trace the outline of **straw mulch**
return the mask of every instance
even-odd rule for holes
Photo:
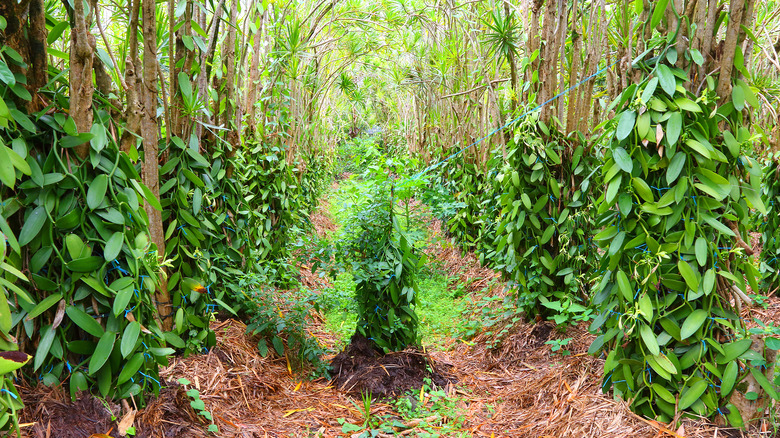
[[[309,436],[310,432],[342,430],[336,418],[343,418],[356,423],[361,416],[347,396],[338,392],[323,379],[310,381],[294,372],[286,358],[275,356],[262,357],[258,352],[256,338],[245,334],[246,326],[241,322],[233,319],[214,323],[212,327],[217,335],[217,346],[207,354],[175,359],[172,364],[161,372],[161,376],[172,381],[185,377],[198,389],[207,409],[212,412],[215,422],[220,428],[221,436],[232,437],[288,437]]]
[[[440,269],[452,277],[451,286],[458,285],[463,285],[467,293],[479,292],[491,286],[490,281],[501,276],[491,269],[480,264],[476,255],[472,252],[464,252],[444,234],[442,221],[438,219],[432,219],[428,224],[430,240],[425,247],[425,253],[429,260],[437,264]]]
[[[521,323],[512,328],[509,335],[492,350],[485,346],[494,340],[483,334],[474,339],[473,346],[461,344],[455,352],[433,354],[444,355],[454,360],[455,369],[462,385],[474,391],[466,395],[465,416],[469,430],[474,436],[525,437],[621,438],[626,437],[650,438],[671,437],[707,438],[724,437],[771,437],[769,432],[761,433],[756,431],[744,434],[738,431],[710,424],[703,420],[684,420],[680,429],[671,430],[669,426],[639,417],[630,411],[626,402],[614,400],[601,392],[602,360],[587,355],[586,351],[593,338],[584,324],[572,327],[565,333],[540,327],[550,323],[533,324]],[[552,353],[544,340],[565,338],[573,338],[567,347],[572,353],[568,356]],[[772,430],[765,423],[764,429]]]

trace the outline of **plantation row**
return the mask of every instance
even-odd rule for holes
[[[589,141],[580,135],[565,136],[532,115],[516,125],[506,151],[495,149],[485,167],[459,157],[442,164],[435,180],[440,192],[454,195],[454,202],[438,196],[439,209],[463,248],[476,250],[483,262],[502,273],[516,293],[518,309],[529,318],[540,316],[562,324],[591,320],[590,329],[599,335],[589,351],[605,358],[603,388],[631,401],[632,410],[667,423],[681,410],[707,417],[724,416],[728,423],[739,427],[756,417],[778,396],[774,365],[780,330],[771,324],[748,330],[739,313],[743,306],[754,304],[751,296],[775,293],[780,285],[777,260],[780,253],[778,156],[770,157],[761,165],[753,153],[756,138],[745,125],[743,110],[758,106],[754,93],[744,83],[736,81],[733,101],[717,107],[713,80],[697,96],[689,91],[686,72],[660,61],[648,67],[646,79],[628,87],[614,104],[616,116],[604,124],[605,134]],[[760,257],[755,257],[750,244],[750,231],[762,232]]]

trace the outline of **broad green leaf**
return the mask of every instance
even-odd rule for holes
[[[636,193],[646,202],[654,202],[654,197],[651,189],[649,185],[642,179],[637,177],[638,178],[632,178],[632,184]]]
[[[651,388],[660,398],[669,403],[674,404],[676,401],[675,397],[665,387],[658,383],[652,383]]]
[[[679,176],[685,164],[686,160],[686,154],[681,152],[677,152],[673,157],[670,162],[669,166],[667,170],[666,177],[667,184],[671,185]]]
[[[676,89],[676,81],[675,77],[670,68],[667,65],[661,64],[657,67],[656,71],[659,79],[659,83],[664,91],[670,96],[674,96]]]
[[[36,351],[33,366],[34,371],[38,370],[48,355],[56,334],[56,330],[52,329],[51,325],[46,325],[41,330],[41,337],[38,345]]]
[[[708,245],[706,240],[702,237],[697,237],[695,244],[695,253],[697,261],[700,266],[705,266],[708,256]]]
[[[666,123],[666,140],[670,146],[674,146],[677,142],[679,138],[682,131],[682,126],[683,124],[682,113],[674,111],[676,112],[671,112],[669,118]]]
[[[106,243],[104,250],[104,257],[105,261],[109,262],[116,259],[116,258],[120,253],[124,243],[124,234],[121,232],[115,232],[109,239]]]
[[[701,216],[705,222],[714,228],[721,233],[734,237],[736,236],[733,231],[725,225],[713,217],[709,215],[705,214],[701,214]]]
[[[654,314],[654,309],[651,298],[648,293],[642,293],[639,297],[638,305],[638,309],[640,313],[648,322],[652,321]]]
[[[133,376],[137,373],[144,361],[144,357],[143,353],[136,353],[124,366],[121,371],[117,379],[117,384],[121,384],[129,380]]]
[[[66,264],[66,268],[74,272],[82,273],[86,273],[95,271],[99,269],[105,262],[103,257],[93,256],[76,259],[71,261]]]
[[[41,230],[47,219],[46,210],[41,206],[37,206],[31,213],[23,225],[19,235],[18,242],[20,246],[24,246],[31,242],[38,234]]]
[[[750,372],[753,377],[772,399],[779,400],[780,396],[775,389],[773,385],[761,371],[757,368],[751,367]]]
[[[669,0],[658,0],[655,4],[653,11],[653,13],[650,24],[650,28],[656,28],[660,23],[665,14]]]
[[[618,286],[626,301],[631,302],[633,299],[633,295],[630,282],[626,274],[622,270],[618,270],[616,274],[616,279]]]
[[[113,310],[114,316],[119,317],[120,314],[127,309],[127,306],[133,296],[134,291],[132,287],[128,287],[117,291],[113,304]]]
[[[687,409],[703,395],[707,388],[708,384],[706,380],[700,380],[695,383],[689,387],[684,388],[681,395],[678,407],[681,410]]]
[[[628,173],[631,173],[633,169],[633,162],[631,157],[625,149],[621,147],[617,147],[613,152],[613,157],[618,166],[624,171]]]
[[[744,90],[738,86],[734,86],[732,89],[732,101],[734,108],[738,111],[742,111],[745,107],[745,97]]]
[[[80,328],[89,334],[96,337],[102,337],[104,333],[104,330],[98,322],[92,317],[77,307],[73,306],[68,306],[65,311],[68,317]]]
[[[58,293],[50,295],[45,298],[32,309],[28,314],[26,318],[29,320],[31,320],[37,317],[57,303],[62,299],[62,295]]]
[[[116,340],[116,333],[107,331],[101,337],[89,362],[88,373],[89,375],[93,375],[103,367],[112,351]]]
[[[723,376],[720,387],[720,392],[721,396],[726,397],[732,390],[736,382],[738,375],[738,366],[736,361],[730,361],[727,365],[723,373]]]
[[[643,103],[648,103],[653,95],[657,87],[658,83],[658,78],[653,76],[648,82],[642,94],[641,99]]]
[[[89,187],[86,198],[88,207],[92,210],[96,209],[104,200],[107,188],[108,180],[106,174],[100,174],[94,178]]]
[[[696,274],[690,264],[684,260],[680,260],[677,264],[677,269],[685,280],[685,284],[688,285],[689,290],[696,291],[699,287],[699,280]]]
[[[674,100],[675,103],[680,109],[691,112],[701,112],[701,109],[699,105],[693,101],[687,98],[683,97],[679,97]]]
[[[141,327],[139,323],[134,321],[128,324],[125,329],[121,338],[120,351],[123,357],[126,358],[132,353],[133,353],[140,333]]]
[[[20,351],[2,351],[0,354],[0,375],[6,376],[6,374],[18,369],[28,363],[32,356]]]
[[[635,125],[636,117],[636,112],[632,110],[628,110],[623,112],[620,117],[616,131],[617,139],[621,141],[628,137],[633,130]]]
[[[701,309],[695,309],[685,320],[681,328],[680,335],[682,340],[686,339],[695,333],[702,325],[705,321],[708,316],[707,310]]]
[[[640,334],[644,343],[648,349],[648,350],[653,356],[660,354],[660,349],[655,335],[652,330],[649,326],[645,324],[640,324]]]
[[[704,293],[708,295],[714,291],[716,276],[714,269],[708,269],[705,273],[702,280],[702,289]]]

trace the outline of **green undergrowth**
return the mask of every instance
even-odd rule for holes
[[[465,311],[468,301],[464,298],[465,286],[448,276],[437,260],[429,260],[420,271],[418,280],[420,289],[419,302],[415,309],[420,321],[419,332],[423,344],[428,348],[442,349],[451,344],[451,339],[464,332],[464,321],[461,316]],[[345,346],[355,331],[357,312],[355,301],[355,282],[350,271],[338,273],[331,287],[321,292],[316,302],[323,314],[326,327],[341,339],[338,349]],[[337,227],[336,231],[330,235],[330,239],[338,238],[352,214],[352,210],[367,193],[367,183],[357,177],[353,176],[341,182],[337,189],[329,191],[325,195],[330,201],[330,214]],[[407,232],[415,236],[416,240],[434,245],[443,243],[431,240],[426,225],[432,217],[427,208],[413,210],[410,214],[412,218],[408,223],[401,221]]]

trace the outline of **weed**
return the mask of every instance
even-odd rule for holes
[[[205,404],[200,398],[199,390],[195,388],[190,388],[185,393],[191,398],[190,405],[196,412],[198,416],[202,416],[211,423],[208,427],[207,431],[216,435],[219,433],[218,425],[214,424],[212,414],[206,409]],[[181,378],[177,381],[185,387],[192,384],[187,378]]]

